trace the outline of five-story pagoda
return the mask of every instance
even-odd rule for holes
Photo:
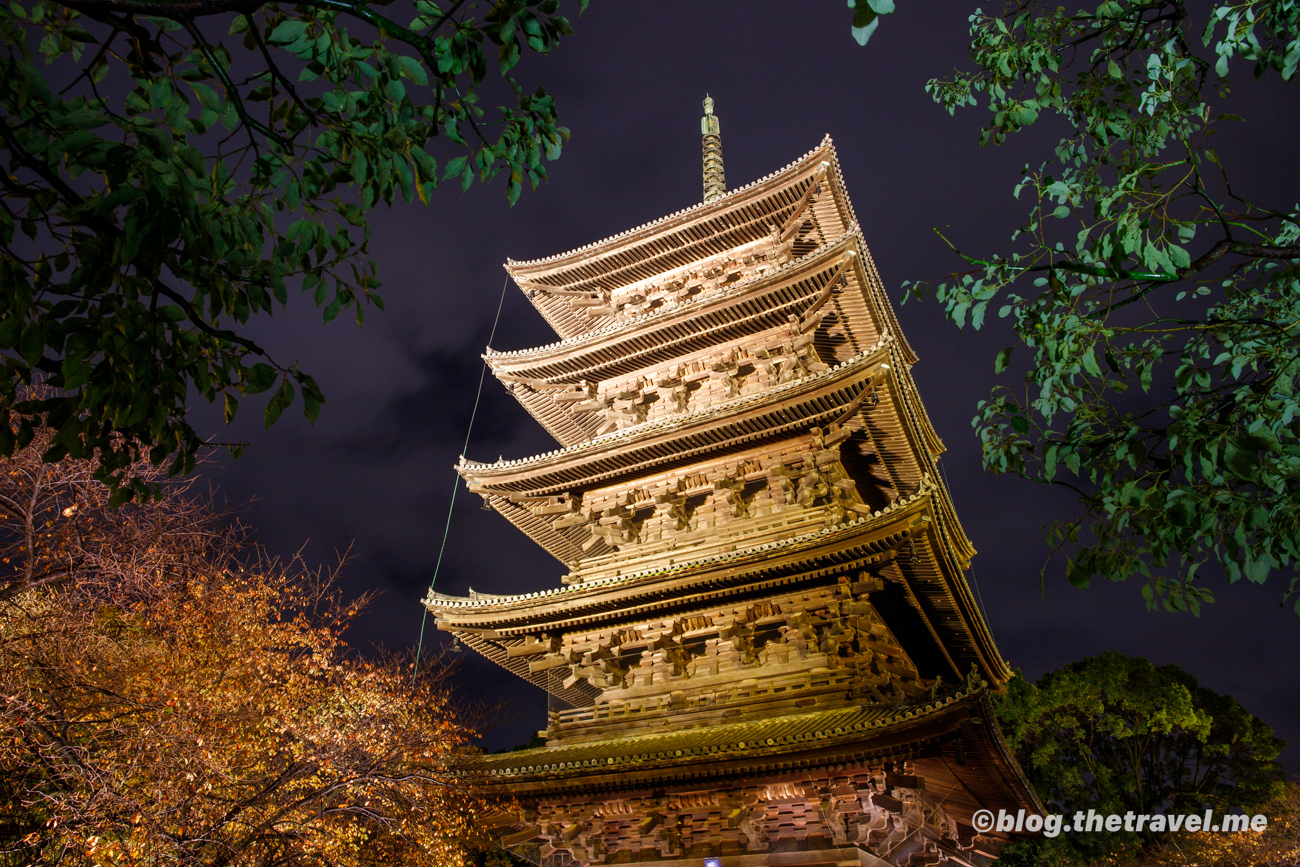
[[[505,267],[562,339],[545,347],[484,355],[496,376],[561,445],[556,451],[526,459],[459,465],[468,487],[569,568],[562,587],[518,596],[430,594],[425,603],[441,630],[572,707],[550,715],[545,747],[483,757],[490,780],[516,797],[520,810],[496,820],[503,845],[536,844],[548,867],[639,862],[696,864],[706,856],[731,867],[771,864],[980,864],[996,854],[1004,838],[972,829],[977,809],[1037,810],[1038,803],[998,733],[987,695],[1011,677],[962,575],[973,553],[935,466],[942,449],[908,372],[917,358],[903,337],[857,224],[829,138],[802,159],[748,186],[725,193],[718,120],[705,100],[703,204],[569,253]]]

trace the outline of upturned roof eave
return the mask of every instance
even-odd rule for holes
[[[858,244],[866,246],[859,227],[852,225],[834,240],[805,255],[767,273],[738,283],[723,292],[678,304],[625,322],[613,324],[544,345],[518,350],[496,351],[488,347],[481,357],[497,375],[551,362],[556,358],[577,357],[618,343],[643,332],[649,327],[669,326],[678,320],[687,321],[713,309],[726,309],[746,300],[747,296],[786,282],[793,282],[803,276],[825,270],[833,265],[831,261],[856,239]]]
[[[738,411],[760,411],[791,397],[807,396],[871,374],[873,370],[892,359],[890,352],[891,338],[887,337],[854,358],[836,365],[822,373],[815,374],[750,395],[745,395],[709,408],[670,419],[647,423],[606,434],[583,443],[520,459],[494,462],[490,464],[464,460],[454,468],[469,483],[487,486],[495,479],[518,475],[521,470],[543,472],[572,465],[575,460],[592,459],[606,453],[626,450],[668,437],[679,437],[689,434],[692,428],[708,429],[711,422],[733,415]]]
[[[991,736],[980,731],[997,725],[987,702],[985,685],[967,685],[955,692],[894,707],[871,705],[743,721],[671,732],[664,732],[482,756],[477,761],[493,785],[534,793],[555,789],[571,790],[576,785],[597,789],[683,776],[700,779],[760,771],[772,764],[785,768],[911,757],[931,751],[936,744],[956,739],[971,739],[980,745],[980,757],[991,764],[1004,764],[1006,753],[998,750]],[[1008,767],[1014,784],[1003,794],[1012,806],[1043,806],[1022,778]]]
[[[682,224],[711,216],[715,212],[727,210],[744,199],[760,197],[770,188],[778,187],[798,177],[803,171],[816,166],[819,156],[828,155],[833,166],[837,164],[832,138],[827,134],[819,145],[784,167],[708,202],[702,202],[605,238],[568,251],[530,260],[507,259],[503,266],[514,279],[540,272],[552,273],[564,270],[566,266],[584,262],[595,256],[607,254],[622,248],[634,246],[645,239]]]
[[[799,745],[814,748],[863,743],[862,733],[897,734],[901,729],[922,726],[936,718],[966,711],[981,711],[977,692],[958,691],[947,696],[921,699],[899,706],[873,705],[798,713],[758,720],[738,721],[680,731],[660,732],[481,756],[477,764],[494,777],[510,777],[522,782],[547,776],[560,777],[638,765],[645,769],[741,758],[760,759],[770,754],[788,759],[790,755],[789,743],[767,744],[774,734]]]
[[[442,631],[457,633],[483,633],[498,637],[517,636],[560,629],[585,628],[627,615],[631,608],[639,618],[688,596],[730,596],[735,585],[763,585],[775,579],[759,577],[821,565],[817,568],[836,569],[835,563],[877,558],[883,565],[906,539],[929,533],[937,544],[934,564],[943,580],[937,587],[902,576],[921,607],[917,609],[936,642],[948,652],[959,652],[977,659],[984,676],[999,686],[1012,676],[966,583],[952,545],[951,528],[946,526],[941,490],[931,481],[915,494],[904,497],[870,517],[855,518],[843,524],[786,539],[662,567],[524,594],[501,596],[475,594],[466,598],[431,592],[423,601]],[[931,621],[945,601],[954,609],[958,619]]]
[[[1045,809],[1001,741],[985,684],[967,684],[947,695],[928,697],[895,708],[872,706],[805,713],[698,728],[682,732],[648,734],[577,745],[550,746],[479,756],[476,762],[490,788],[532,798],[557,792],[594,794],[669,783],[676,786],[689,781],[716,786],[718,781],[777,770],[843,768],[903,760],[939,762],[942,769],[936,779],[942,784],[945,772],[965,795],[943,803],[951,817],[969,826],[977,809],[1020,809],[1041,815]],[[957,767],[941,754],[955,742],[965,745],[966,757]],[[994,830],[983,835],[1006,842],[1012,835]]]
[[[551,294],[558,289],[598,292],[613,291],[672,271],[687,261],[705,261],[714,255],[702,245],[723,235],[743,235],[749,243],[760,240],[753,230],[757,223],[781,225],[794,201],[776,201],[825,172],[829,208],[816,204],[817,225],[826,237],[839,235],[855,222],[834,147],[827,136],[820,146],[784,169],[710,202],[701,204],[572,251],[528,262],[506,261],[507,270],[527,298],[561,337],[576,337],[610,324],[608,314],[589,319],[575,314]],[[757,208],[772,218],[770,222],[750,212],[748,229],[721,218],[737,209],[749,212]],[[664,248],[660,242],[670,237],[678,240]],[[660,260],[667,255],[674,263]]]
[[[910,527],[919,515],[928,511],[928,493],[917,493],[899,500],[869,518],[865,517],[799,536],[663,567],[544,590],[512,595],[480,594],[462,597],[431,591],[424,600],[426,608],[449,626],[470,629],[495,629],[546,621],[556,614],[575,614],[599,608],[610,600],[650,590],[670,579],[706,584],[717,579],[717,573],[725,573],[726,581],[737,581],[771,567],[775,557],[794,556],[804,562],[824,556],[829,549],[860,536],[874,536],[863,541],[864,545],[895,534],[887,531]]]

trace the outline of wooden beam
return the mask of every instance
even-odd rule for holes
[[[783,243],[789,241],[797,231],[799,226],[803,221],[799,219],[811,203],[813,198],[820,190],[820,185],[825,182],[827,170],[830,164],[826,161],[822,161],[813,175],[807,189],[791,215],[783,224],[777,233],[779,240]]]

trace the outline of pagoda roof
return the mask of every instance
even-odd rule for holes
[[[860,227],[853,223],[845,232],[810,252],[767,273],[743,280],[717,293],[674,304],[634,318],[606,323],[600,327],[533,348],[499,351],[488,347],[482,356],[495,370],[513,372],[522,369],[545,376],[544,365],[560,363],[565,365],[552,376],[571,375],[576,361],[592,353],[623,342],[630,337],[639,337],[661,330],[671,330],[691,321],[734,308],[737,301],[749,299],[760,291],[796,281],[810,274],[819,273],[839,264],[844,253],[850,250],[868,254],[859,258],[857,264],[863,271],[859,282],[870,291],[879,295],[882,330],[902,333],[871,263]],[[916,363],[917,357],[907,345],[908,363]],[[824,287],[818,285],[806,294],[814,295]]]
[[[662,783],[672,783],[869,762],[911,760],[950,813],[969,826],[976,810],[993,806],[1042,812],[1043,806],[1001,736],[985,684],[968,684],[954,692],[895,705],[872,704],[588,742],[559,745],[481,756],[477,762],[493,785],[506,786],[516,793],[532,795],[555,791],[569,792]],[[965,759],[956,759],[958,742],[967,748]]]
[[[701,203],[594,243],[567,252],[528,261],[506,260],[508,273],[562,338],[579,335],[606,325],[609,318],[591,317],[570,307],[565,299],[548,291],[610,291],[685,267],[768,236],[772,225],[781,226],[803,207],[805,195],[824,170],[832,195],[808,209],[823,234],[836,238],[856,222],[844,185],[833,143],[827,135],[820,145],[782,169],[708,202]]]
[[[608,620],[613,610],[638,617],[649,616],[655,610],[679,605],[679,597],[665,593],[665,581],[680,579],[690,596],[709,595],[709,587],[724,588],[736,582],[755,587],[753,575],[789,564],[805,565],[815,559],[851,550],[857,559],[889,553],[912,533],[909,528],[925,510],[929,490],[900,499],[869,517],[854,518],[840,525],[670,565],[521,594],[488,594],[470,590],[466,598],[431,591],[424,601],[428,609],[453,629],[489,630],[495,639],[522,636],[546,630],[585,627]],[[778,584],[790,583],[782,577]]]
[[[945,492],[927,481],[917,493],[902,498],[869,517],[855,518],[839,525],[681,563],[524,594],[498,595],[471,592],[468,598],[430,592],[423,603],[436,618],[439,630],[453,632],[480,654],[577,707],[591,704],[597,691],[580,684],[559,689],[544,672],[531,672],[527,659],[509,656],[509,649],[541,633],[649,617],[689,601],[694,604],[743,593],[759,593],[839,572],[893,561],[896,579],[906,584],[911,602],[956,674],[975,666],[990,680],[1000,685],[1011,675],[961,574],[962,565],[952,554],[952,529],[944,518],[952,509]],[[916,562],[899,565],[894,552],[908,540],[918,541]]]
[[[582,531],[572,528],[555,530],[549,517],[534,515],[529,503],[614,480],[656,472],[743,443],[757,443],[805,433],[813,426],[835,420],[868,389],[880,383],[879,403],[869,416],[858,414],[874,436],[907,446],[881,451],[882,462],[898,490],[915,490],[924,476],[937,474],[935,458],[944,448],[914,394],[915,388],[889,334],[879,344],[826,371],[687,414],[618,430],[583,443],[528,458],[485,463],[464,460],[456,469],[489,504],[564,564],[584,559]],[[944,490],[941,509],[949,525],[957,561],[966,565],[974,554]]]
[[[478,490],[532,497],[545,496],[693,458],[728,444],[771,437],[793,430],[806,430],[822,419],[835,417],[864,391],[884,381],[890,369],[892,340],[887,339],[828,370],[692,412],[611,432],[588,441],[527,458],[484,463],[463,459],[455,469]]]
[[[499,595],[470,592],[469,597],[457,597],[430,591],[423,604],[435,617],[438,630],[451,632],[473,650],[521,678],[577,707],[591,706],[600,691],[580,681],[569,687],[557,684],[547,671],[532,671],[527,658],[510,655],[511,649],[525,645],[533,636],[558,630],[587,629],[625,621],[629,618],[644,619],[687,602],[696,603],[775,590],[841,570],[882,563],[893,556],[893,551],[914,533],[926,506],[921,494],[901,500],[872,518],[859,518],[842,525],[668,566],[523,594]],[[994,677],[1005,680],[1005,665],[993,650],[997,664],[983,667]],[[942,646],[941,634],[931,625],[930,634]],[[954,673],[961,662],[949,656]]]
[[[614,323],[581,335],[531,349],[501,352],[489,349],[483,356],[499,379],[522,384],[514,391],[523,406],[559,441],[568,446],[592,437],[599,424],[595,415],[586,420],[577,418],[572,408],[556,405],[538,385],[560,385],[627,375],[715,345],[721,335],[728,341],[785,325],[790,315],[799,315],[817,300],[839,268],[847,268],[850,286],[836,295],[836,309],[843,313],[843,325],[851,341],[859,345],[874,343],[884,334],[891,334],[898,345],[902,363],[915,364],[917,356],[907,343],[879,279],[859,229],[855,226],[839,238],[776,270],[740,282],[714,294],[673,305],[631,320]]]

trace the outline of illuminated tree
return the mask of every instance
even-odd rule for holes
[[[1273,735],[1272,729],[1231,698],[1199,685],[1194,677],[1174,665],[1156,667],[1146,660],[1106,652],[1046,674],[1035,685],[1017,676],[996,703],[997,717],[1009,744],[1049,811],[1066,814],[1093,809],[1100,814],[1134,814],[1256,811],[1285,796],[1278,756],[1285,744]],[[1154,851],[1166,836],[1147,831],[1112,834],[1076,834],[1033,841],[1008,854],[1011,864],[1053,864],[1100,863],[1101,856]]]
[[[193,492],[172,484],[157,501],[108,509],[109,491],[83,461],[41,462],[50,432],[41,430],[33,444],[0,466],[0,501],[5,507],[5,578],[0,608],[0,864],[189,864],[204,865],[321,864],[458,864],[474,839],[473,818],[486,807],[462,754],[470,733],[435,677],[412,678],[410,666],[397,658],[363,661],[351,653],[340,635],[363,603],[343,604],[326,575],[305,574],[258,558],[245,546],[239,526],[219,520]],[[146,481],[159,482],[160,470],[140,467]]]

